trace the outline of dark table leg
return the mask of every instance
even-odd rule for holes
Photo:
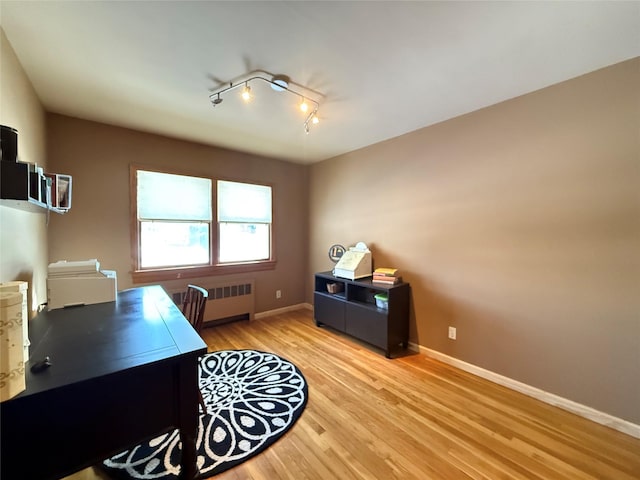
[[[181,471],[180,478],[186,480],[192,480],[196,478],[199,473],[196,462],[197,457],[195,437],[196,433],[189,435],[191,434],[186,433],[184,428],[180,428],[180,436],[182,444],[182,448]]]
[[[181,472],[180,478],[186,480],[193,480],[198,476],[196,442],[198,430],[199,404],[198,366],[197,359],[192,359],[188,362],[182,362],[180,369],[179,380],[178,385],[179,389],[180,423],[180,437],[182,444]]]

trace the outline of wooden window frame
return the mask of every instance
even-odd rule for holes
[[[202,277],[271,270],[275,269],[276,263],[275,255],[274,214],[274,191],[273,186],[265,183],[234,179],[220,178],[180,170],[166,169],[144,165],[132,164],[130,168],[130,233],[132,276],[133,283],[151,283],[161,281]],[[212,183],[212,218],[210,232],[210,263],[206,265],[148,268],[140,268],[140,223],[137,217],[137,174],[138,170],[210,179]],[[270,258],[265,260],[231,263],[218,263],[218,241],[220,230],[217,214],[217,180],[224,180],[232,182],[269,186],[271,190],[272,202],[272,218],[270,226]]]

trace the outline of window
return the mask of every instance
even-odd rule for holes
[[[219,236],[219,259],[220,263],[265,260],[270,258],[271,210],[271,187],[258,185],[225,181],[217,181],[217,193]]]
[[[141,269],[168,266],[202,265],[210,263],[210,235],[212,218],[211,199],[211,180],[202,178],[138,170],[137,175],[137,200],[140,237],[139,265]]]
[[[225,273],[272,268],[275,264],[272,255],[272,190],[270,186],[221,180],[215,181],[216,191],[215,197],[217,208],[213,208],[213,193],[214,179],[154,171],[132,167],[132,215],[136,225],[132,237],[135,263],[133,276],[134,282],[151,281]]]

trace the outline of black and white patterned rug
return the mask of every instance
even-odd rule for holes
[[[308,388],[305,378],[295,365],[274,354],[251,350],[224,350],[202,356],[200,363],[200,386],[208,413],[200,415],[198,436],[196,442],[198,467],[202,478],[207,478],[233,467],[265,450],[290,429],[303,412],[308,398]],[[174,430],[105,460],[101,466],[110,477],[120,479],[177,479],[180,471],[180,453],[181,445],[178,430]]]

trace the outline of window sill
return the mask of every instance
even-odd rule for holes
[[[210,266],[167,268],[148,270],[137,270],[132,272],[132,280],[134,284],[141,283],[151,283],[161,281],[223,275],[270,270],[274,270],[276,265],[276,260],[268,261]]]

